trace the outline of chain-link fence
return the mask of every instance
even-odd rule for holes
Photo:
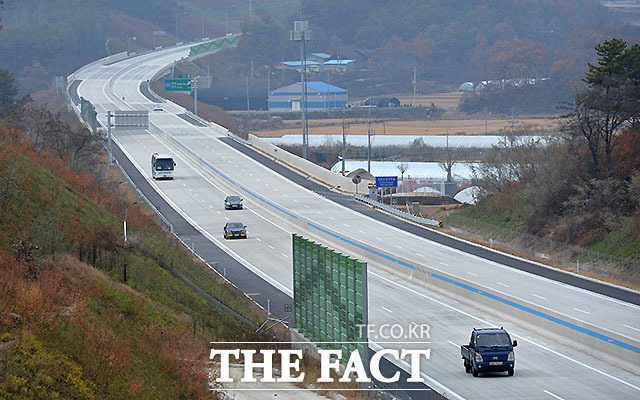
[[[640,285],[640,258],[622,258],[545,238],[540,237],[493,225],[459,215],[453,214],[444,218],[444,226],[454,231],[489,242],[491,247],[497,246],[504,247],[542,259],[548,260],[556,264],[564,265],[574,272],[580,273],[585,271]]]

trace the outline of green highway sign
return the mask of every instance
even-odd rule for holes
[[[164,88],[165,91],[191,91],[191,79],[165,79]]]

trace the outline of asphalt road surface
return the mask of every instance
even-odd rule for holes
[[[298,233],[341,251],[347,242],[359,243],[370,252],[384,252],[409,261],[411,265],[429,267],[455,277],[454,284],[472,282],[528,304],[535,304],[569,319],[604,328],[623,337],[635,349],[640,341],[640,308],[633,301],[635,294],[629,293],[629,302],[527,272],[510,265],[517,262],[505,257],[496,261],[430,240],[422,228],[403,229],[388,223],[386,216],[344,205],[353,201],[342,196],[315,192],[264,165],[227,142],[226,129],[215,126],[197,126],[181,116],[185,110],[168,102],[162,112],[153,112],[153,102],[140,91],[140,83],[151,78],[156,71],[187,55],[187,47],[143,55],[106,66],[96,65],[78,73],[76,78],[82,82],[71,88],[94,104],[102,125],[106,125],[105,111],[140,109],[149,110],[151,126],[149,131],[114,130],[114,140],[120,150],[115,155],[130,160],[122,164],[138,177],[136,184],[161,206],[161,212],[177,221],[175,232],[202,257],[222,269],[229,265],[226,276],[262,305],[268,300],[274,313],[283,317],[283,307],[292,295],[291,233]],[[421,370],[429,385],[450,398],[491,399],[495,398],[542,399],[609,398],[624,399],[640,397],[640,377],[633,368],[623,368],[605,357],[593,356],[570,344],[571,338],[557,337],[537,325],[512,318],[509,314],[494,312],[491,306],[470,303],[465,297],[446,294],[446,283],[419,284],[389,270],[398,266],[364,259],[369,262],[369,322],[374,325],[397,324],[407,332],[412,325],[429,325],[429,337],[413,338],[410,345],[388,344],[379,331],[370,337],[372,346],[432,348],[431,359],[423,362]],[[464,372],[458,344],[467,343],[472,327],[504,326],[520,344],[516,349],[516,372],[514,377],[495,375],[474,378]],[[177,164],[173,181],[153,181],[150,176],[150,157],[153,152],[173,153]],[[248,228],[248,240],[223,240],[221,227],[228,221],[243,222]],[[245,210],[224,211],[223,199],[233,193],[244,198]],[[326,231],[338,232],[338,236],[327,236]],[[237,268],[235,260],[247,268]]]

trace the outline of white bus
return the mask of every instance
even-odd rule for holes
[[[174,175],[174,168],[176,164],[174,161],[172,156],[168,154],[158,153],[154,153],[152,156],[151,163],[152,177],[155,179],[173,179]]]

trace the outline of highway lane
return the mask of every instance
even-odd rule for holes
[[[469,310],[468,306],[433,293],[424,294],[424,289],[407,283],[390,274],[377,272],[370,279],[370,322],[376,325],[396,323],[406,326],[412,322],[431,325],[433,355],[432,362],[425,365],[424,372],[437,381],[441,382],[466,398],[490,398],[493,392],[515,395],[519,398],[539,398],[531,390],[542,387],[552,393],[565,394],[566,380],[576,385],[576,376],[580,376],[579,389],[571,388],[571,393],[586,397],[597,396],[614,389],[622,398],[634,397],[635,388],[625,385],[620,386],[617,381],[556,354],[553,352],[567,353],[563,346],[556,346],[540,335],[530,334],[527,327],[516,324],[504,324],[523,344],[517,349],[518,359],[517,379],[525,381],[514,386],[504,380],[485,379],[469,387],[471,394],[458,388],[468,386],[469,375],[465,374],[459,358],[459,347],[451,345],[466,342],[470,326],[494,326],[505,322],[480,310]],[[178,196],[181,191],[186,198],[183,209],[190,209],[196,215],[204,213],[199,225],[215,237],[225,220],[225,215],[243,214],[256,228],[250,231],[250,239],[246,241],[239,240],[224,242],[230,249],[243,255],[248,262],[261,268],[268,273],[274,275],[283,270],[290,276],[290,263],[283,254],[278,254],[276,247],[290,243],[290,233],[276,225],[264,225],[262,217],[242,211],[222,211],[222,200],[227,191],[219,188],[216,196],[208,196],[206,204],[202,200],[206,193],[207,182],[203,178],[199,180],[196,166],[193,171],[187,170],[179,180],[157,182],[158,186],[170,197]],[[577,358],[587,365],[596,365],[598,369],[633,382],[638,378],[590,357],[580,356],[577,351],[570,351],[566,357]],[[551,350],[528,345],[526,341],[551,346]],[[260,206],[249,199],[245,199],[250,210]],[[186,181],[193,187],[192,191],[184,190]],[[207,211],[212,204],[220,214]],[[189,164],[188,159],[181,159],[183,169]],[[291,290],[291,280],[281,283]],[[414,305],[410,313],[406,312],[406,304]],[[137,163],[146,162],[146,157],[141,156]],[[248,247],[244,247],[252,240],[259,241]],[[445,309],[441,308],[443,301],[450,305]],[[156,139],[145,141],[152,145]],[[122,134],[123,139],[133,135]],[[397,292],[405,292],[401,297]],[[144,139],[131,139],[136,142]]]
[[[262,166],[245,167],[248,163],[231,149],[212,140],[214,136],[207,136],[205,128],[204,135],[195,136],[178,131],[174,136],[187,148],[198,149],[197,153],[202,159],[210,160],[230,179],[256,191],[274,205],[269,211],[274,211],[277,207],[317,223],[322,226],[350,237],[354,237],[372,249],[385,249],[391,253],[409,260],[418,265],[427,265],[431,268],[457,276],[461,280],[471,281],[530,303],[534,303],[572,318],[616,332],[637,342],[639,333],[627,327],[640,326],[640,307],[520,271],[425,240],[361,215],[331,202],[306,190],[289,190],[290,184],[285,178],[275,174],[261,174],[257,172]]]
[[[163,129],[171,130],[171,134],[188,143],[188,147],[197,149],[203,158],[209,160],[215,160],[214,165],[234,180],[242,183],[243,187],[251,188],[257,191],[260,187],[260,195],[268,199],[271,203],[284,207],[291,212],[312,219],[320,218],[323,224],[331,226],[337,230],[349,230],[357,228],[366,233],[352,232],[357,235],[365,235],[370,232],[377,232],[375,236],[367,236],[371,246],[382,247],[381,245],[375,246],[373,241],[379,241],[385,244],[392,245],[399,252],[404,250],[408,246],[406,237],[401,241],[396,240],[401,233],[393,232],[387,227],[381,228],[375,225],[375,221],[366,221],[365,225],[363,220],[357,218],[351,213],[340,210],[326,209],[327,201],[307,191],[297,188],[284,190],[284,188],[291,185],[280,177],[270,175],[268,171],[264,171],[255,165],[242,171],[241,165],[248,163],[244,158],[229,150],[227,146],[221,144],[211,132],[206,130],[204,135],[199,131],[195,130],[183,121],[178,121],[176,115],[171,115],[171,110],[162,115],[152,115],[152,121],[157,120],[158,124],[163,123]],[[285,228],[281,237],[276,233],[270,238],[262,239],[267,246],[263,246],[261,251],[256,251],[253,245],[251,251],[256,254],[255,261],[257,265],[273,264],[276,270],[281,270],[284,250],[278,257],[276,249],[286,245],[290,245],[290,238]],[[190,187],[197,192],[184,194],[184,185],[182,190],[176,190],[166,197],[178,199],[185,196],[185,207],[183,208],[198,214],[198,218],[205,218],[204,224],[215,233],[220,230],[221,225],[217,225],[221,220],[213,218],[209,222],[207,211],[201,209],[203,197],[207,196],[206,192],[200,195],[194,186]],[[397,290],[388,289],[384,290],[384,284],[379,292],[375,281],[370,284],[371,291],[385,293],[384,299],[399,297],[403,298],[403,304],[421,304],[416,299],[406,299],[396,294]],[[445,258],[447,252],[442,249],[430,249],[429,255],[439,253],[433,256],[432,260],[443,260],[458,264],[458,255],[449,255],[452,260]],[[140,169],[148,174],[143,165],[148,165],[148,158],[150,153],[145,151],[144,147],[132,150],[131,155],[140,153],[139,160]],[[250,207],[263,207],[264,215],[278,215],[271,206],[265,206],[264,202],[257,200],[252,200],[243,195],[248,203],[254,203]],[[123,91],[125,98],[143,105],[145,100],[136,98],[135,90],[130,91]],[[390,317],[379,311],[388,312],[373,306],[371,312],[373,322],[380,314],[383,321]],[[209,174],[210,180],[221,179],[219,175],[212,173],[206,169],[193,164],[193,170],[201,169],[203,175]],[[80,91],[87,90],[85,97],[94,100],[88,95],[93,92],[90,87],[91,79],[82,83]],[[121,82],[126,88],[137,79],[114,82],[113,89],[117,91]],[[154,136],[135,133],[135,137],[144,142],[147,135],[157,141],[163,141],[158,135]],[[473,320],[464,322],[464,331],[465,341],[470,326],[476,326]],[[455,340],[455,336],[461,336],[459,329],[447,333]],[[109,101],[116,101],[108,96],[104,100],[104,105],[109,106]],[[194,176],[185,176],[191,186],[194,180]],[[458,364],[460,371],[464,372],[456,356],[454,366]],[[259,227],[261,223],[253,219],[251,223]],[[372,303],[377,301],[373,292],[370,299]],[[468,263],[465,268],[475,265],[475,260]],[[123,132],[118,138],[124,140],[127,135]],[[158,145],[151,142],[147,146],[157,147]],[[211,183],[202,183],[203,189]],[[285,287],[288,283],[285,278],[282,283]],[[290,279],[290,269],[283,271],[288,274]],[[423,247],[424,243],[419,243],[417,247]],[[448,358],[441,361],[445,363],[449,362]],[[163,185],[163,189],[168,189],[168,185]],[[557,391],[560,387],[551,387]],[[112,71],[108,71],[105,76],[109,75]],[[253,238],[253,234],[250,227],[250,234]],[[254,254],[249,254],[242,257],[248,257]],[[166,146],[172,146],[167,141]],[[174,147],[168,147],[176,152]],[[478,271],[474,269],[466,272]],[[122,144],[126,150],[127,145]],[[260,238],[259,233],[255,238]],[[119,98],[121,92],[117,92]],[[129,144],[134,148],[135,144]],[[218,181],[216,185],[222,185]],[[211,233],[212,237],[217,234]],[[211,149],[209,153],[207,146]],[[260,170],[261,174],[255,172]],[[209,194],[211,198],[216,197]],[[509,283],[500,281],[502,283],[507,284]],[[126,74],[122,74],[123,79]],[[285,266],[290,268],[290,264]],[[434,327],[434,332],[438,330]],[[253,173],[255,176],[248,175]],[[519,361],[521,356],[519,352]],[[447,379],[446,375],[443,379]],[[551,393],[556,393],[550,390]],[[389,290],[393,293],[387,292]]]

